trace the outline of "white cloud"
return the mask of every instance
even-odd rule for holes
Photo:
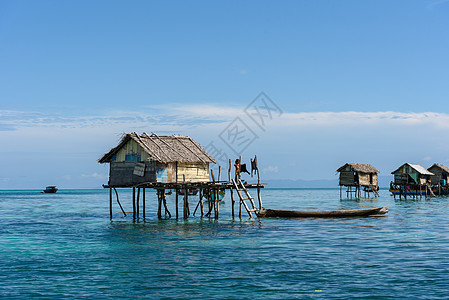
[[[106,176],[95,172],[91,174],[82,174],[81,177],[84,178],[91,178],[100,179],[104,179],[108,176]]]
[[[270,166],[272,165],[269,166],[262,169],[262,172],[266,174],[267,173],[278,173],[279,171],[279,170],[278,166]]]
[[[60,114],[51,114],[31,112],[9,111],[0,111],[0,125],[9,129],[28,128],[60,128],[64,129],[73,128],[81,129],[86,128],[91,129],[114,128],[122,132],[129,128],[147,130],[155,127],[165,130],[174,130],[212,123],[221,124],[226,124],[238,116],[245,118],[244,107],[235,107],[215,105],[200,105],[170,104],[150,107],[146,110],[134,111],[109,111],[105,113],[92,116],[67,116]],[[302,126],[306,125],[323,126],[369,125],[386,124],[409,126],[427,124],[436,126],[440,128],[449,128],[449,114],[433,112],[410,113],[389,111],[383,112],[364,112],[349,111],[345,112],[300,112],[296,113],[286,112],[279,117],[275,117],[271,120],[265,119],[270,126],[291,128],[293,126]],[[249,124],[252,121],[248,119]]]

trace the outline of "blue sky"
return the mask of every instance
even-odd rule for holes
[[[449,55],[449,1],[428,0],[362,1],[316,1],[0,1],[0,141],[0,188],[38,188],[50,184],[66,187],[98,187],[107,181],[108,167],[95,161],[117,143],[121,133],[131,131],[189,135],[205,146],[213,142],[233,158],[232,151],[218,137],[237,116],[258,136],[243,152],[243,158],[258,154],[264,179],[333,179],[337,168],[346,162],[373,163],[385,176],[405,161],[429,166],[434,162],[449,164]],[[261,130],[243,110],[263,91],[283,112],[272,116]]]

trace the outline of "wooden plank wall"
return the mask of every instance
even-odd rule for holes
[[[360,173],[358,174],[359,178],[359,184],[363,186],[377,185],[377,174],[372,174],[372,183],[370,180],[370,174],[364,173]]]
[[[127,154],[131,154],[140,155],[141,157],[141,161],[143,162],[149,160],[150,157],[138,143],[132,139],[131,139],[117,152],[116,157],[116,162],[123,162],[125,161],[125,157]]]
[[[339,173],[341,174],[340,175],[339,184],[342,185],[354,185],[355,177],[354,178],[354,173],[351,171],[343,171]]]
[[[178,182],[182,182],[183,180],[183,175],[185,175],[185,177],[186,181],[191,182],[205,182],[209,181],[209,164],[207,163],[180,163],[179,161],[177,168],[177,176]]]
[[[435,185],[440,184],[440,180],[444,177],[442,175],[443,171],[439,168],[438,167],[434,167],[429,169],[429,171],[436,175],[431,176],[431,184]]]
[[[136,162],[111,162],[110,165],[109,185],[115,187],[120,187],[133,186],[133,185],[145,182],[155,182],[155,170],[156,165],[155,162],[145,162],[145,169],[144,176],[133,175]]]

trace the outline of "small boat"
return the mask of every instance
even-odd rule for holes
[[[42,193],[56,193],[58,190],[59,189],[55,186],[47,186],[45,190],[42,191]]]
[[[347,210],[321,211],[300,211],[284,210],[280,210],[266,209],[262,208],[257,214],[258,217],[281,217],[304,218],[337,218],[352,217],[365,216],[385,214],[388,212],[388,207],[376,207],[374,208],[363,209]]]
[[[215,202],[216,194],[214,191],[211,196],[210,193],[206,191],[203,196],[204,196],[206,201],[209,201],[210,198],[213,202],[214,200]],[[223,189],[219,189],[218,192],[218,201],[222,201],[222,200],[225,196],[225,190]]]
[[[197,195],[199,191],[197,188],[189,188],[191,189],[187,189],[187,195]],[[181,189],[180,192],[180,194],[185,194],[185,190],[183,189]]]

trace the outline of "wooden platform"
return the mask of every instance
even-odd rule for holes
[[[146,189],[152,189],[157,191],[158,205],[158,218],[162,218],[162,206],[164,207],[165,215],[170,218],[172,216],[168,208],[166,195],[168,191],[174,191],[175,195],[175,204],[176,206],[175,217],[179,218],[179,196],[182,196],[183,210],[183,219],[195,214],[199,207],[201,216],[211,216],[213,212],[216,219],[219,215],[219,192],[225,190],[229,190],[232,204],[232,217],[235,218],[235,201],[233,191],[237,192],[239,204],[239,217],[241,217],[242,211],[242,207],[246,210],[250,218],[253,217],[252,212],[257,212],[262,206],[260,189],[264,188],[266,184],[254,184],[242,183],[239,179],[236,183],[232,178],[231,181],[186,182],[174,182],[170,183],[158,182],[147,182],[134,185],[102,185],[109,190],[110,218],[112,219],[113,190],[115,193],[117,203],[125,216],[127,215],[120,202],[117,188],[132,188],[133,219],[140,219],[140,202],[142,205],[142,217],[146,218],[146,206],[145,193]],[[248,189],[257,189],[257,196],[259,208],[255,207],[254,197],[249,194]],[[189,202],[192,198],[196,198],[198,202],[193,213],[191,215]],[[208,210],[206,214],[204,210],[204,204],[203,197],[207,200]],[[198,190],[198,195],[188,195],[191,190]],[[249,201],[248,205],[245,201]]]

